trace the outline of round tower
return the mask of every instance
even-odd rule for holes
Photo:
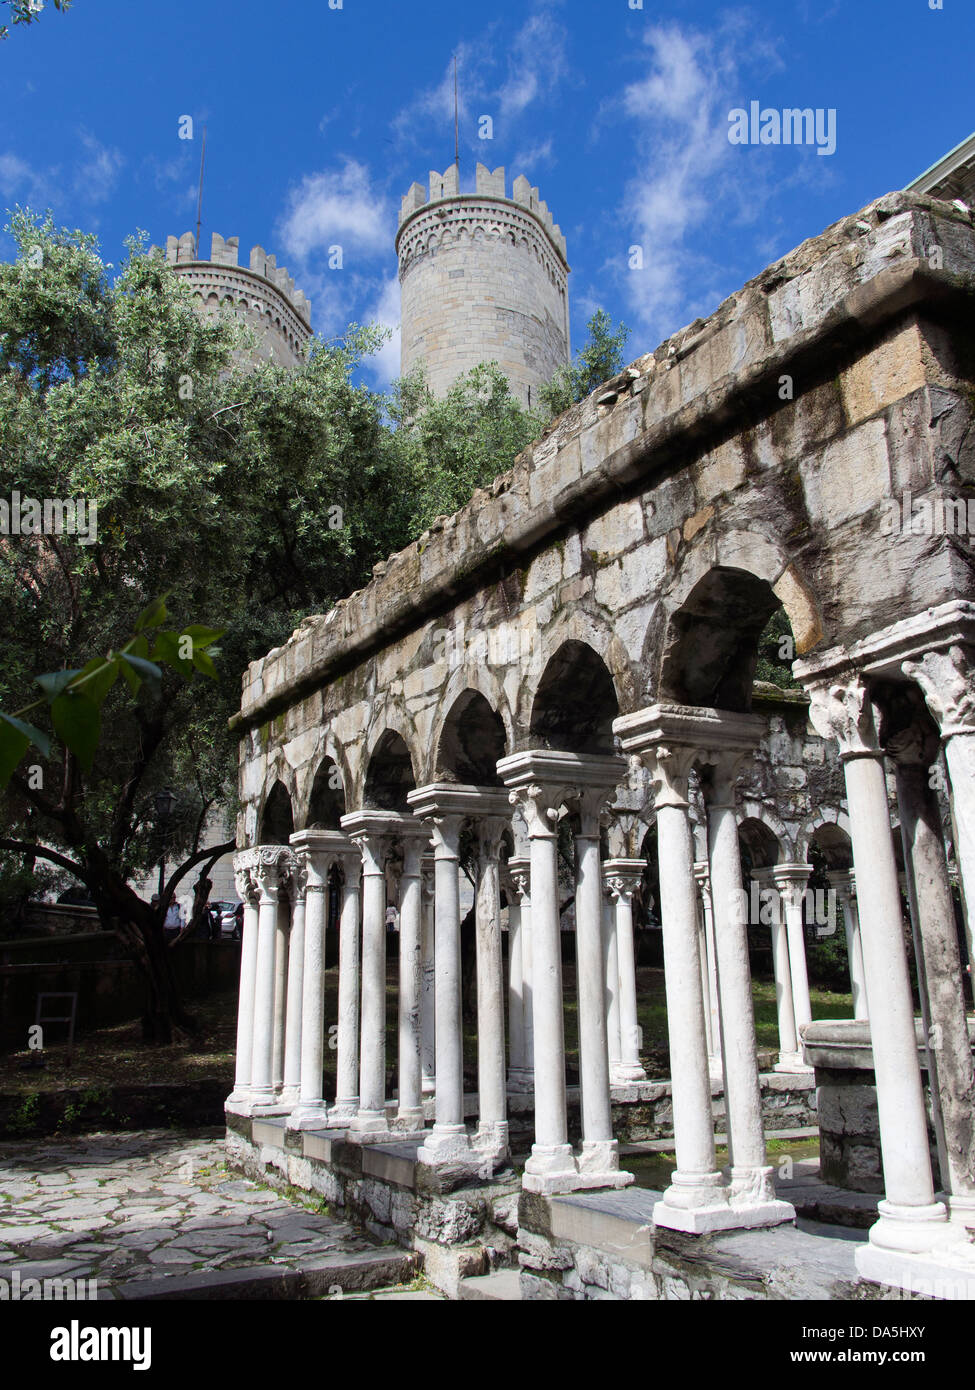
[[[524,176],[515,179],[511,198],[506,196],[504,167],[492,172],[478,164],[475,194],[460,195],[457,165],[443,174],[431,173],[429,193],[416,182],[403,199],[396,242],[402,297],[401,369],[404,375],[422,362],[432,391],[442,397],[457,377],[483,361],[498,361],[521,404],[535,404],[537,388],[570,358],[566,242],[539,193]]]
[[[238,265],[239,238],[213,234],[210,261],[197,260],[196,237],[189,231],[180,237],[168,236],[166,248],[166,261],[180,277],[188,282],[202,311],[229,309],[256,331],[259,341],[258,360],[272,360],[281,366],[295,366],[303,359],[311,335],[311,305],[284,267],[277,268],[275,255],[268,255],[260,245],[251,249],[248,268]]]

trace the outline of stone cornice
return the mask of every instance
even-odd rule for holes
[[[685,329],[567,412],[500,477],[456,514],[437,523],[420,540],[375,568],[373,582],[320,616],[308,618],[287,643],[248,668],[236,727],[256,726],[362,662],[376,650],[424,624],[513,567],[571,525],[599,514],[628,490],[650,487],[719,440],[738,414],[750,419],[759,404],[776,399],[780,376],[815,379],[824,362],[875,336],[888,324],[917,309],[970,315],[975,294],[970,267],[975,244],[971,216],[929,199],[893,193],[797,249],[730,298],[709,319]],[[945,224],[943,270],[932,269],[925,254]],[[779,301],[784,290],[795,291],[791,308]]]
[[[452,213],[476,212],[483,203],[489,217],[491,208],[504,209],[530,224],[544,239],[544,243],[554,256],[564,276],[571,272],[563,250],[542,218],[532,209],[511,199],[482,194],[463,194],[445,198],[424,205],[412,212],[400,225],[395,242],[396,252],[400,256],[404,235],[424,217],[436,226]],[[401,260],[401,269],[406,269]]]

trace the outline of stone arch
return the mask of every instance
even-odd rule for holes
[[[775,862],[784,862],[792,858],[795,845],[795,834],[766,802],[751,799],[745,796],[740,803],[739,835],[745,824],[757,823],[777,841],[780,851]]]
[[[284,783],[278,778],[270,789],[261,809],[259,819],[258,844],[287,845],[294,830],[294,819],[292,798]]]
[[[340,819],[347,809],[345,788],[347,784],[341,765],[326,752],[319,763],[311,786],[305,818],[305,829],[341,830]]]
[[[787,848],[785,840],[771,829],[766,816],[748,816],[739,823],[738,829],[739,843],[749,870],[769,868],[785,860],[787,856]]]
[[[435,766],[445,727],[458,700],[466,693],[475,693],[481,696],[486,704],[500,721],[503,729],[505,751],[511,751],[514,746],[513,717],[504,689],[494,670],[485,661],[472,665],[463,665],[453,671],[441,696],[432,723],[428,746],[430,755],[424,770],[428,780],[436,780]]]
[[[679,602],[669,604],[659,660],[658,699],[662,702],[740,711],[750,711],[753,679],[758,656],[758,641],[772,615],[782,607],[791,622],[791,616],[769,578],[755,570],[769,568],[728,566],[719,562],[708,565],[690,587],[682,583],[683,596]]]
[[[503,720],[479,690],[467,688],[450,704],[435,745],[435,763],[433,779],[487,787],[501,787],[495,765],[507,751],[507,732]]]
[[[797,835],[795,856],[798,863],[808,862],[810,846],[814,843],[820,843],[824,840],[829,844],[837,844],[841,836],[849,845],[851,841],[851,827],[848,815],[843,810],[837,810],[829,812],[817,812],[804,822]]]
[[[589,648],[600,660],[610,675],[620,712],[628,713],[640,707],[637,684],[631,662],[624,646],[609,624],[600,618],[573,608],[562,612],[545,633],[533,634],[531,667],[519,685],[514,724],[518,739],[530,741],[532,713],[542,679],[551,661],[562,647],[570,643]]]
[[[547,662],[532,701],[529,728],[529,741],[532,746],[585,754],[612,754],[614,750],[613,723],[620,713],[620,704],[613,678],[605,661],[589,644],[572,639],[562,643]]]
[[[407,793],[416,788],[415,766],[409,747],[401,734],[387,727],[379,735],[366,762],[362,802],[363,808],[406,813],[410,810],[407,800]]]
[[[687,619],[689,606],[703,601],[709,592],[716,608],[720,609],[720,586],[713,577],[722,574],[747,606],[746,591],[751,590],[772,611],[782,606],[795,638],[797,655],[805,654],[823,638],[823,628],[819,605],[814,593],[796,568],[786,550],[761,532],[734,529],[716,536],[710,526],[704,526],[682,560],[656,624],[656,641],[648,642],[646,650],[650,663],[657,662],[656,673],[649,672],[648,686],[654,699],[669,699],[668,682],[674,678],[673,643],[682,613]],[[728,593],[728,603],[734,607],[734,596]]]

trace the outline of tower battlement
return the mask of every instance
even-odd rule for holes
[[[289,366],[301,361],[311,337],[311,304],[284,266],[278,267],[275,256],[260,246],[252,247],[246,267],[239,263],[239,238],[212,234],[210,259],[199,259],[194,232],[186,232],[180,236],[168,236],[164,253],[165,262],[189,285],[204,311],[229,309],[259,333],[263,341],[261,356]]]
[[[452,165],[442,174],[432,170],[429,175],[429,189],[419,182],[414,182],[402,199],[399,220],[399,229],[417,212],[433,204],[454,198],[469,197],[496,199],[512,203],[527,210],[540,222],[563,260],[567,262],[567,250],[565,238],[545,202],[541,199],[538,187],[532,185],[523,174],[514,179],[510,199],[506,191],[506,169],[502,166],[492,171],[479,162],[476,167],[474,195],[460,193],[457,165]]]
[[[565,238],[538,190],[522,175],[514,180],[509,198],[504,167],[493,170],[477,165],[474,192],[460,193],[458,166],[430,173],[428,187],[416,181],[402,200],[396,243],[401,291],[401,368],[404,375],[421,364],[433,393],[443,395],[457,378],[482,362],[497,362],[507,377],[512,391],[523,404],[533,404],[539,388],[569,361],[568,267]]]

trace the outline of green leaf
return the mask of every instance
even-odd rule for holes
[[[100,706],[117,679],[119,674],[118,660],[109,661],[104,658],[96,658],[86,664],[81,673],[81,677],[90,677],[84,682],[83,693]]]
[[[85,771],[91,771],[100,734],[101,718],[98,705],[81,691],[68,691],[52,703],[51,716],[55,730],[62,741],[76,757]]]
[[[165,602],[166,594],[154,600],[140,615],[135,625],[135,632],[139,633],[148,628],[159,627],[166,620],[167,612]]]
[[[80,670],[68,670],[36,676],[35,681],[41,688],[48,702],[52,702],[61,695],[67,686],[80,674]]]
[[[119,658],[122,663],[122,672],[133,695],[137,693],[143,681],[150,686],[153,693],[159,693],[162,673],[159,666],[141,656],[137,656],[132,653],[121,653]]]
[[[38,748],[44,757],[50,756],[51,740],[49,735],[30,724],[15,717],[0,713],[0,721],[4,721],[12,726],[22,734],[28,738],[29,742]]]
[[[193,672],[193,663],[191,659],[179,656],[180,634],[169,630],[165,630],[157,633],[152,653],[152,660],[158,663],[164,663],[170,665],[186,679],[191,679]]]
[[[31,739],[17,727],[17,722],[6,716],[0,716],[0,786],[5,787],[30,745]]]
[[[213,679],[218,679],[218,672],[208,652],[202,649],[194,649],[193,664],[203,674]]]
[[[209,647],[225,633],[226,629],[214,629],[199,625],[192,625],[183,629],[181,636],[186,636],[191,638],[195,650],[205,649]]]

